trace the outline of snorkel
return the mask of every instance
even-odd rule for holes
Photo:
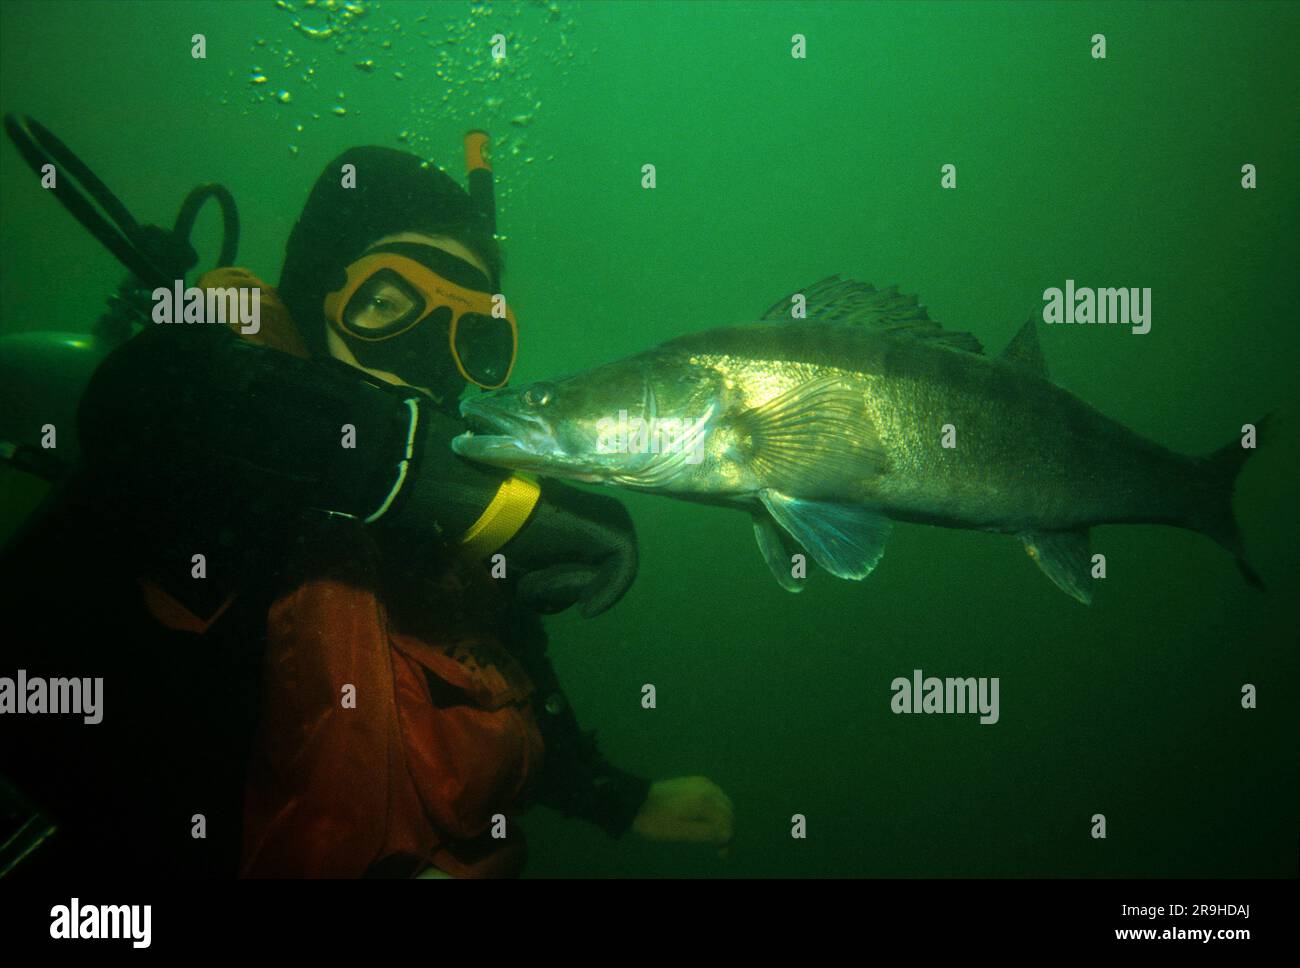
[[[493,173],[485,153],[489,137],[486,132],[479,130],[470,130],[464,137],[468,192],[475,213],[479,218],[488,235],[494,235],[496,228],[496,212]]]

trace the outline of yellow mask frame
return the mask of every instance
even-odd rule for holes
[[[328,323],[343,335],[365,342],[380,342],[393,339],[411,331],[439,309],[448,308],[452,312],[448,330],[448,350],[462,378],[484,389],[497,389],[507,384],[517,358],[519,329],[512,309],[506,305],[504,317],[496,315],[496,297],[487,292],[466,287],[450,280],[422,262],[396,251],[373,251],[359,258],[347,267],[345,285],[325,296],[324,307]],[[356,323],[369,292],[384,282],[397,287],[412,305],[387,323],[363,325]],[[474,340],[499,344],[491,351],[502,352],[507,327],[509,335],[509,358],[498,381],[464,359]],[[462,261],[432,246],[401,245],[402,249],[434,252],[458,263]]]

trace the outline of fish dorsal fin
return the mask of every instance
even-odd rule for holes
[[[764,321],[805,321],[791,316],[794,296],[801,295],[805,298],[806,320],[886,327],[910,325],[938,329],[940,325],[929,318],[925,308],[919,304],[917,296],[899,293],[896,285],[880,291],[870,284],[841,278],[837,273],[791,293],[771,306],[760,318]]]
[[[1038,339],[1035,314],[1031,315],[1001,353],[999,359],[1018,365],[1044,378],[1048,376],[1046,362]]]
[[[763,404],[732,417],[732,426],[744,459],[760,479],[790,493],[812,495],[860,485],[862,481],[878,476],[887,461],[875,426],[867,412],[862,392],[846,385],[835,376],[825,376],[798,385]]]
[[[776,302],[760,317],[761,321],[772,322],[788,321],[844,324],[871,327],[895,335],[932,340],[954,348],[976,353],[982,353],[982,346],[972,334],[945,330],[930,317],[915,295],[899,293],[896,285],[880,291],[872,285],[831,275]],[[806,302],[806,318],[796,319],[791,314],[795,295],[802,295]]]

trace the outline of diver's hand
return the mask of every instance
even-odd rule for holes
[[[733,835],[734,809],[731,800],[719,787],[705,776],[675,778],[654,782],[640,811],[634,819],[631,829],[640,836],[653,841],[709,843],[720,846],[724,855]]]
[[[578,602],[584,618],[596,616],[613,606],[633,583],[638,567],[637,544],[631,519],[623,505],[613,498],[588,493],[553,480],[543,480],[537,505],[527,525],[502,548],[510,569],[522,573],[516,592],[526,606],[543,613],[556,613]]]

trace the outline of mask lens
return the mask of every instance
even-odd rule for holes
[[[423,312],[425,300],[412,285],[391,269],[382,269],[364,282],[353,295],[346,306],[342,321],[346,329],[363,338],[381,338],[399,331],[409,325]]]
[[[477,383],[489,389],[505,384],[513,361],[515,348],[513,330],[509,320],[478,313],[465,313],[459,319],[455,340],[455,351],[465,372]]]

